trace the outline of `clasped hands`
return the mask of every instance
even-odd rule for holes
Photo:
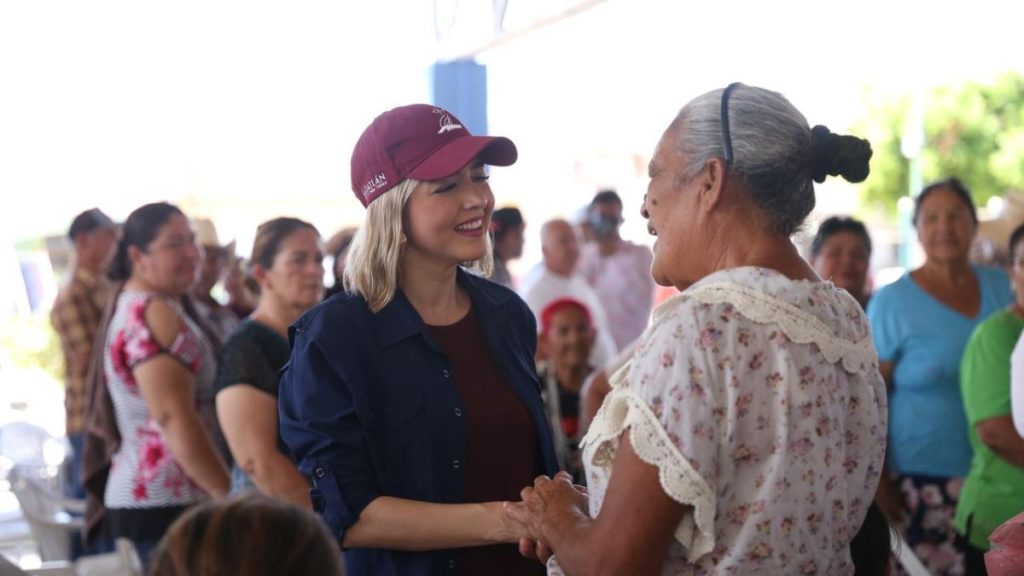
[[[513,533],[519,534],[519,551],[524,556],[546,562],[553,553],[553,541],[566,531],[571,530],[575,523],[589,519],[588,510],[588,495],[585,487],[573,484],[571,475],[563,471],[558,473],[552,479],[542,475],[536,478],[533,486],[524,488],[520,493],[521,502],[504,502],[503,510]]]

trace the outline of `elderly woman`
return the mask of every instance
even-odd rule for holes
[[[989,549],[989,537],[999,525],[1024,508],[1024,439],[1015,429],[1011,414],[1010,391],[1011,354],[1024,328],[1024,225],[1012,232],[1010,241],[1011,279],[1015,302],[1007,308],[993,314],[976,328],[965,349],[960,370],[962,395],[969,425],[969,439],[973,452],[971,467],[964,484],[957,507],[955,520],[958,531],[967,539],[966,566],[968,574],[984,573],[983,553]]]
[[[173,205],[155,202],[136,209],[127,218],[109,276],[124,283],[104,335],[104,374],[121,441],[112,458],[103,498],[109,535],[131,539],[144,562],[176,517],[189,507],[211,496],[222,496],[228,492],[229,478],[223,456],[226,452],[215,415],[213,386],[216,356],[209,337],[185,310],[181,304],[192,283],[201,257],[188,219]]]
[[[826,219],[820,224],[811,246],[811,265],[822,279],[831,280],[836,286],[848,292],[865,308],[869,297],[867,279],[872,249],[871,239],[865,226],[861,221],[848,217],[834,216]]]
[[[977,215],[969,192],[959,180],[951,179],[926,186],[916,199],[913,221],[925,255],[925,264],[875,293],[867,309],[883,375],[889,387],[890,411],[888,470],[879,487],[879,504],[923,563],[935,574],[962,574],[964,550],[952,522],[963,481],[970,467],[972,452],[960,389],[960,370],[962,354],[972,331],[990,315],[1010,305],[1013,300],[1007,275],[1001,270],[972,265],[967,257],[977,228]]]
[[[582,302],[569,298],[559,298],[546,305],[540,313],[541,323],[540,347],[544,350],[545,361],[540,364],[538,370],[543,388],[543,395],[551,424],[556,452],[561,468],[575,477],[582,473],[579,454],[579,443],[584,430],[580,416],[580,393],[584,383],[594,370],[589,361],[596,335],[590,311]]]
[[[282,435],[304,473],[313,478],[312,503],[344,547],[349,575],[532,574],[544,568],[518,555],[515,544],[526,532],[506,515],[501,502],[513,499],[539,473],[555,473],[557,466],[534,363],[537,333],[533,313],[512,291],[463,269],[463,263],[476,263],[483,274],[491,272],[489,229],[494,200],[484,165],[512,165],[518,153],[509,139],[472,136],[450,112],[426,104],[391,109],[376,118],[357,142],[352,159],[353,190],[367,209],[366,218],[351,246],[346,269],[347,291],[310,310],[292,326],[292,355],[281,381],[279,407]]]
[[[628,365],[613,376],[611,389],[583,442],[590,510],[565,476],[539,479],[509,511],[530,526],[534,536],[554,551],[549,574],[853,574],[849,545],[865,517],[877,483],[884,453],[886,400],[866,318],[850,294],[818,279],[789,239],[815,204],[813,183],[832,173],[857,182],[867,177],[870,148],[865,140],[833,134],[821,125],[810,129],[804,117],[780,94],[736,83],[688,102],[662,136],[650,164],[650,182],[643,210],[656,241],[652,274],[657,282],[683,291],[660,305]]]
[[[313,225],[295,218],[281,217],[262,223],[257,230],[252,253],[252,279],[259,303],[253,314],[241,323],[222,349],[215,380],[217,413],[234,460],[232,472],[232,491],[236,492],[255,487],[265,494],[309,508],[309,483],[280,447],[278,417],[278,373],[288,360],[290,352],[287,336],[288,327],[305,311],[320,301],[323,293],[323,249],[319,234]]]

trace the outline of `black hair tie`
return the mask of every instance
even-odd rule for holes
[[[839,140],[838,135],[834,134],[826,127],[822,125],[815,125],[811,131],[811,152],[812,156],[811,169],[812,180],[822,184],[828,175],[838,175],[838,171],[834,164],[838,152]]]

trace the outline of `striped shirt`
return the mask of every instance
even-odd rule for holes
[[[166,354],[181,362],[195,377],[195,402],[200,419],[222,453],[227,453],[215,415],[213,385],[215,370],[215,356],[209,341],[175,301],[165,300],[181,317],[180,331],[169,347],[162,347],[154,338],[145,320],[145,309],[149,302],[162,296],[144,292],[123,292],[119,297],[107,336],[104,368],[122,442],[114,456],[104,498],[104,506],[115,509],[171,507],[192,504],[204,498],[205,494],[186,474],[171,452],[157,423],[152,417],[132,373],[134,367],[157,355]]]

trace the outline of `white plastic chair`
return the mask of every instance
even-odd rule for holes
[[[59,562],[51,562],[45,563],[38,568],[29,569],[22,573],[31,576],[76,576],[75,569],[70,563],[61,561]]]
[[[142,565],[134,546],[129,539],[119,538],[115,542],[116,547],[115,551],[111,553],[80,557],[75,564],[76,576],[142,576]]]
[[[52,435],[45,429],[40,426],[26,421],[14,421],[0,425],[0,455],[9,460],[11,466],[16,466],[24,469],[35,468],[49,473],[57,468],[65,459],[70,452],[70,445],[66,438],[59,438]]]
[[[70,560],[70,535],[82,529],[83,522],[80,516],[85,510],[85,500],[67,499],[43,478],[16,465],[10,472],[11,489],[17,498],[25,519],[37,544],[41,562]]]
[[[81,557],[74,564],[65,561],[45,562],[37,568],[23,570],[0,556],[0,576],[143,576],[141,564],[133,544],[128,539],[118,539],[116,543],[116,551],[109,553]]]
[[[15,564],[0,554],[0,576],[21,576],[27,574],[26,572],[22,570]]]

